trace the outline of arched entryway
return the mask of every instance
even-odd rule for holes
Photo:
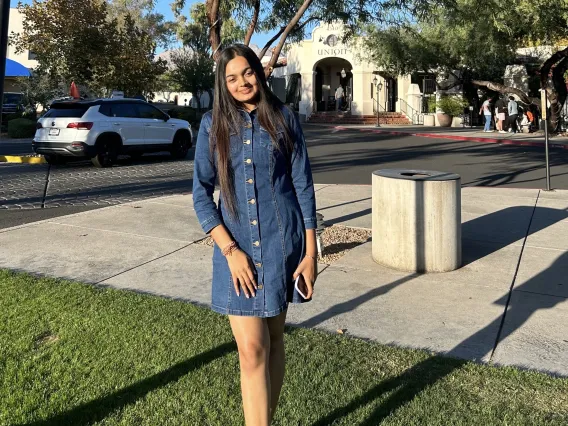
[[[344,59],[336,57],[327,57],[315,63],[313,70],[315,72],[314,97],[315,110],[319,112],[336,110],[336,105],[335,96],[336,90],[340,85],[343,89],[344,99],[342,111],[350,111],[353,97],[353,81],[352,66],[350,62]]]

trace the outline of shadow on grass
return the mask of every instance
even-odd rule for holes
[[[236,350],[237,348],[235,342],[228,342],[214,348],[175,365],[157,374],[109,395],[83,404],[70,410],[45,420],[41,420],[25,424],[25,426],[52,426],[71,425],[78,426],[91,424],[103,420],[110,414],[145,397],[149,393],[170,383],[175,382],[185,375],[203,366]]]
[[[367,405],[371,404],[385,394],[392,393],[377,406],[364,422],[358,424],[361,426],[374,426],[379,424],[394,411],[411,401],[424,390],[463,366],[467,361],[436,356],[427,359],[407,370],[398,376],[381,382],[347,405],[339,408],[323,418],[312,424],[312,426],[326,426],[332,424],[337,420]]]

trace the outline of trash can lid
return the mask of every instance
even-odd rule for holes
[[[404,169],[383,169],[372,172],[375,175],[388,178],[411,180],[418,181],[441,181],[456,180],[460,179],[460,175],[454,173],[428,170]]]

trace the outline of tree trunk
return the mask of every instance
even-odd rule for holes
[[[220,53],[221,41],[220,31],[221,33],[221,19],[219,14],[219,10],[220,0],[206,0],[206,8],[207,20],[210,26],[209,31],[209,40],[212,50],[212,55],[216,63]]]
[[[249,46],[251,38],[255,31],[257,22],[258,20],[260,9],[260,0],[255,0],[254,7],[253,15],[245,36],[244,41],[245,46]]]
[[[285,42],[288,35],[292,30],[298,23],[301,18],[313,1],[314,0],[304,0],[303,4],[301,5],[296,14],[289,23],[282,34],[280,40],[278,44],[273,50],[271,58],[268,64],[265,68],[265,76],[268,78],[271,74],[278,59]]]
[[[545,62],[540,69],[540,84],[541,90],[546,90],[550,104],[550,112],[548,120],[549,122],[551,131],[556,133],[560,121],[560,117],[563,104],[566,98],[565,94],[566,90],[565,84],[562,84],[564,79],[563,75],[566,68],[566,59],[568,56],[568,48],[556,52],[549,58]],[[553,87],[549,85],[550,72],[553,66],[557,65],[552,73]],[[560,97],[557,89],[561,90]],[[558,84],[558,80],[560,80],[560,84]],[[562,90],[561,84],[564,86]]]

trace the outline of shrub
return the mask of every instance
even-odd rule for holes
[[[464,113],[464,109],[468,106],[468,102],[461,96],[455,96],[447,95],[442,97],[436,101],[435,97],[428,98],[428,111],[432,113],[436,112],[438,108],[446,114],[453,116],[458,116]]]
[[[13,112],[15,113],[10,113],[5,116],[4,120],[7,122],[11,121],[15,119],[21,118],[23,117],[23,113],[21,112]]]
[[[168,113],[171,117],[183,120],[188,121],[193,129],[198,129],[204,112],[198,112],[195,108],[187,107],[176,107],[171,109]]]
[[[8,122],[8,136],[15,139],[18,138],[31,138],[35,135],[36,129],[36,121],[23,118],[17,118]]]

